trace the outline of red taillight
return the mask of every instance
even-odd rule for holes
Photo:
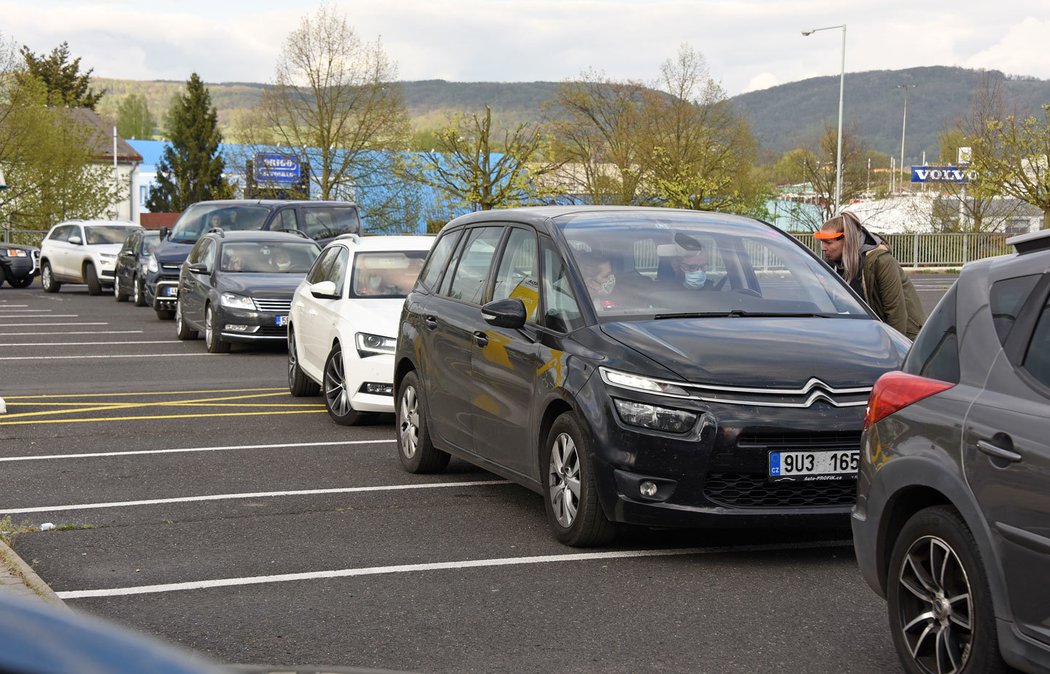
[[[864,430],[889,415],[920,400],[953,387],[955,384],[896,371],[883,374],[876,382],[869,397],[864,424]]]

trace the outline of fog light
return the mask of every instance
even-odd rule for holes
[[[647,480],[640,483],[639,487],[639,491],[642,496],[650,498],[654,497],[657,493],[658,489],[656,484],[651,481]]]
[[[249,326],[245,325],[235,324],[227,324],[224,329],[229,332],[245,332],[249,331]]]
[[[365,393],[377,395],[386,395],[393,396],[393,388],[392,384],[368,382],[362,386],[362,389]]]

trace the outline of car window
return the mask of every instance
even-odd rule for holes
[[[570,285],[565,266],[553,243],[546,239],[542,239],[540,244],[542,260],[542,300],[544,308],[544,326],[560,332],[571,332],[584,324],[578,303]]]
[[[428,258],[426,265],[420,274],[419,281],[423,286],[430,290],[434,289],[440,278],[460,236],[461,230],[452,233],[439,236]]]
[[[295,210],[289,207],[281,210],[278,212],[270,229],[275,230],[282,230],[297,231],[298,227]]]
[[[1050,301],[1044,305],[1031,338],[1022,367],[1038,381],[1043,385],[1050,388]]]
[[[312,242],[304,240],[300,242],[227,242],[222,246],[221,270],[226,272],[241,273],[260,273],[275,274],[280,273],[305,274],[310,270],[319,252],[318,247]]]
[[[307,275],[305,280],[311,284],[318,283],[329,279],[332,266],[343,247],[341,246],[334,246],[324,250],[314,263]]]
[[[207,270],[212,271],[215,267],[215,254],[217,247],[213,239],[206,239],[199,255],[201,261]]]
[[[354,255],[350,297],[375,297],[390,298],[405,297],[414,285],[425,258],[426,251],[387,251],[383,252],[359,252]]]
[[[539,299],[539,280],[536,235],[530,230],[514,227],[509,234],[494,282],[492,301],[513,298],[520,299],[526,307],[527,320],[536,321]]]
[[[489,270],[500,238],[504,228],[500,226],[484,226],[469,230],[452,274],[445,294],[451,298],[479,305],[482,301]]]
[[[1001,343],[1005,345],[1009,332],[1017,318],[1018,313],[1036,284],[1040,280],[1041,274],[1030,275],[1000,280],[992,284],[989,301],[990,310],[997,335]]]
[[[147,232],[142,235],[140,250],[142,256],[149,256],[155,249],[159,242],[159,233],[155,232]]]
[[[327,272],[325,279],[331,281],[335,284],[337,291],[340,296],[344,295],[344,288],[346,283],[349,261],[349,251],[345,248],[340,247],[338,254],[335,257]]]
[[[959,352],[956,319],[956,291],[957,285],[953,285],[937,305],[910,349],[902,369],[908,373],[958,384],[960,377]]]
[[[315,239],[330,238],[349,233],[360,233],[360,222],[358,212],[355,206],[345,205],[347,206],[309,206],[302,209],[302,217],[303,221],[302,230],[310,237]]]
[[[187,257],[186,263],[193,264],[198,263],[201,259],[201,253],[206,244],[207,240],[201,239],[194,245]]]
[[[141,232],[133,231],[127,235],[120,252],[121,254],[133,252],[141,235]]]
[[[131,227],[111,225],[93,225],[85,227],[86,233],[86,243],[90,245],[113,244],[122,244],[125,240],[130,232],[135,229]]]
[[[252,204],[232,204],[222,202],[214,203],[203,202],[192,206],[176,222],[171,235],[171,241],[181,243],[192,243],[212,228],[220,228],[226,231],[238,231],[261,230],[271,211],[271,207]]]

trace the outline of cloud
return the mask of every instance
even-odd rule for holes
[[[741,93],[770,88],[781,83],[775,74],[768,72],[764,72],[751,78],[751,79]]]
[[[1047,37],[1050,33],[1050,19],[1039,19],[1028,17],[1018,23],[1012,25],[996,43],[975,53],[964,61],[965,66],[973,68],[998,69],[1008,74],[1031,75],[1050,78],[1050,53],[1046,46]]]

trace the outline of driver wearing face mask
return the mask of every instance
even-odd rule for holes
[[[684,256],[679,258],[676,265],[676,276],[681,287],[689,289],[704,289],[707,285],[707,271],[708,257],[705,250],[688,251]]]

